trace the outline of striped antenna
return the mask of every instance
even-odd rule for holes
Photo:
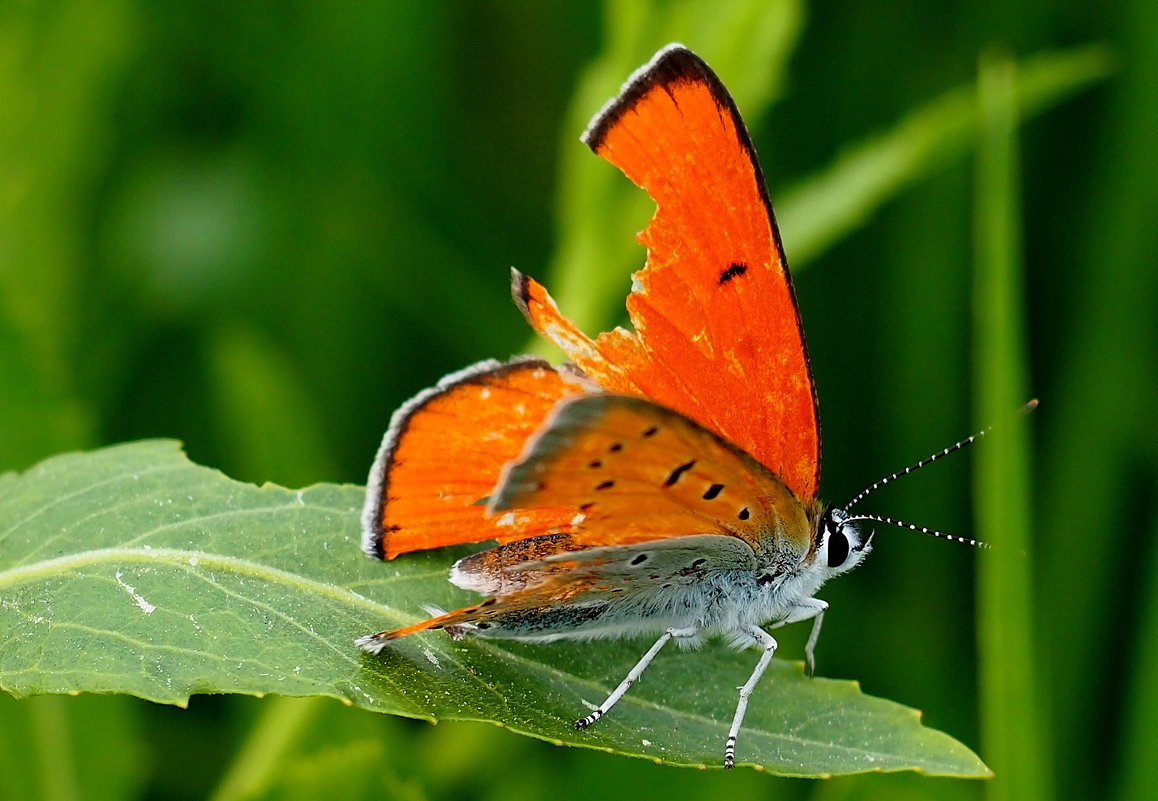
[[[875,482],[855,496],[844,508],[846,511],[880,488],[899,478],[910,474],[926,466],[974,443],[991,430],[987,428],[960,441],[899,471],[893,473]]]
[[[904,522],[890,517],[867,514],[852,516],[841,522],[843,524],[860,521],[867,521],[883,523],[954,542],[964,544],[984,550],[989,550],[993,547],[982,541],[951,534]]]
[[[900,471],[891,474],[875,482],[855,496],[843,509],[846,512],[878,489],[899,478],[907,475],[968,446],[974,443],[991,431],[993,427],[988,427]],[[981,541],[942,532],[883,516],[865,514],[852,516],[843,522],[867,521],[885,523],[943,539],[970,545],[987,551],[992,547]],[[1027,414],[1035,409],[1039,403],[1037,399],[1032,399],[1019,409],[1019,414]]]
[[[866,488],[853,498],[843,509],[847,511],[878,489],[899,478],[907,475],[968,446],[974,443],[991,431],[993,427],[988,427],[902,470],[889,475]],[[1019,413],[1026,414],[1034,410],[1038,404],[1038,400],[1033,399],[1019,409]]]

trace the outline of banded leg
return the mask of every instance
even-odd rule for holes
[[[777,641],[769,634],[761,628],[753,627],[750,632],[758,644],[762,646],[764,650],[756,666],[748,680],[739,690],[739,700],[725,745],[724,768],[729,769],[734,768],[736,742],[743,721],[750,696],[759,682],[774,654],[777,647]]]
[[[694,628],[677,629],[669,628],[644,655],[631,670],[624,679],[607,698],[607,699],[588,715],[573,724],[576,729],[584,729],[596,722],[614,706],[640,677],[644,671],[658,653],[672,638],[694,636],[698,630]]]

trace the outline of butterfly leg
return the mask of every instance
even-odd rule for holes
[[[773,656],[777,647],[777,641],[769,634],[761,628],[753,627],[749,632],[758,644],[763,647],[763,652],[756,666],[748,680],[739,690],[739,700],[725,745],[724,768],[729,769],[734,768],[736,742],[746,711],[750,695],[758,684]]]
[[[812,678],[815,674],[815,649],[819,636],[824,615],[827,604],[815,614],[811,632],[805,646],[805,661],[806,675]]]
[[[828,603],[816,598],[808,598],[793,607],[785,618],[775,623],[771,628],[778,628],[785,625],[813,618],[813,626],[805,647],[805,661],[806,675],[812,677],[815,673],[815,649],[818,641],[824,614],[828,607]]]
[[[671,639],[678,637],[691,637],[697,633],[697,629],[689,627],[683,629],[669,628],[643,656],[605,701],[585,717],[577,721],[573,724],[576,729],[585,729],[597,721],[608,712],[639,679],[643,672],[658,653]]]

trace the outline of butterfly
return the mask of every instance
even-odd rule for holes
[[[499,545],[459,560],[450,571],[450,582],[487,597],[478,603],[356,641],[375,654],[400,637],[439,628],[452,635],[542,641],[655,636],[654,644],[599,706],[574,724],[579,729],[595,723],[617,703],[669,641],[692,647],[712,638],[761,653],[740,694],[724,746],[724,767],[732,768],[747,704],[778,646],[768,629],[811,619],[805,654],[809,675],[827,603],[815,596],[826,580],[859,566],[872,547],[858,522],[900,522],[823,506],[817,499],[820,442],[815,389],[792,284],[758,157],[734,101],[708,64],[682,45],[668,45],[635,73],[593,120],[581,140],[650,194],[658,209],[638,240],[648,249],[646,266],[635,274],[627,308],[633,331],[621,328],[590,338],[565,317],[542,285],[513,270],[513,300],[532,326],[562,350],[569,361],[558,368],[532,357],[481,362],[451,375],[407,402],[394,414],[370,474],[363,518],[363,551],[378,560],[440,546],[495,540]]]

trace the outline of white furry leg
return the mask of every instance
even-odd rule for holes
[[[810,635],[805,646],[805,662],[806,674],[810,677],[815,674],[815,651],[821,628],[824,613],[828,608],[828,603],[819,599],[810,597],[799,602],[791,609],[786,617],[775,624],[771,628],[778,628],[782,626],[812,618],[814,622]]]
[[[724,768],[729,769],[734,768],[736,742],[745,715],[749,697],[756,687],[772,658],[777,647],[777,641],[769,634],[761,628],[754,627],[749,631],[764,650],[756,666],[748,680],[739,690],[739,700],[725,745]]]
[[[614,706],[640,677],[649,664],[664,646],[674,637],[688,637],[693,636],[697,633],[697,629],[691,628],[681,629],[669,628],[643,656],[605,701],[588,715],[573,724],[576,729],[584,729],[596,722]]]
[[[812,629],[804,649],[806,674],[809,678],[815,676],[815,658],[814,654],[821,628],[824,615],[823,609],[815,615]]]

